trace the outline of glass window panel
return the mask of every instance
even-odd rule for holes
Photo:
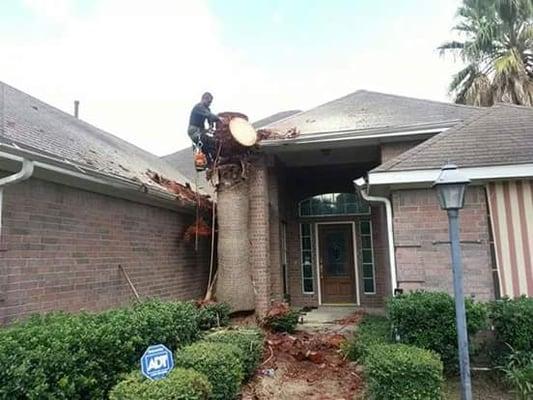
[[[311,238],[309,237],[303,237],[302,240],[302,249],[311,249]]]
[[[373,278],[373,264],[363,264],[363,277],[366,278]]]
[[[311,209],[310,200],[305,200],[300,203],[300,215],[303,216],[307,216],[311,215]]]
[[[302,236],[310,236],[310,224],[301,224],[301,232]]]
[[[368,249],[363,249],[362,252],[363,259],[363,263],[373,263],[372,252],[372,250]]]
[[[373,279],[364,279],[364,292],[367,293],[371,293],[375,292]]]
[[[369,235],[364,235],[366,236],[361,236],[362,248],[369,249],[372,247],[371,238]]]
[[[313,292],[313,280],[311,279],[304,279],[303,284],[304,288],[304,292]]]
[[[312,267],[311,263],[304,263],[303,268],[303,275],[304,279],[307,278],[312,278]]]
[[[307,263],[311,263],[312,265],[312,255],[311,251],[307,250],[308,251],[302,251],[302,264]]]
[[[357,194],[353,193],[328,193],[315,196],[304,200],[299,203],[299,215],[307,217],[312,216],[336,215],[357,214],[365,214],[370,211],[368,203]]]
[[[365,235],[366,234],[370,234],[370,222],[368,221],[361,221],[360,224],[361,234]]]

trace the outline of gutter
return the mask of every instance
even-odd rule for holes
[[[388,247],[390,271],[391,285],[392,296],[395,296],[395,290],[398,286],[396,267],[396,263],[394,241],[393,227],[392,210],[392,206],[390,201],[387,197],[370,196],[367,191],[368,189],[368,185],[363,177],[354,181],[354,185],[356,189],[366,201],[383,203],[385,205],[387,226]]]
[[[21,169],[18,172],[13,174],[6,177],[0,178],[0,238],[1,240],[2,228],[2,219],[3,201],[3,197],[4,187],[18,183],[28,179],[31,177],[34,171],[34,162],[23,157]]]
[[[437,134],[447,130],[456,125],[459,121],[455,120],[453,121],[448,121],[438,124],[419,124],[415,125],[391,128],[391,127],[363,129],[352,129],[339,131],[319,132],[313,132],[305,133],[290,139],[268,139],[261,141],[260,147],[277,147],[292,144],[323,143],[340,141],[355,140],[392,138],[399,137],[405,138],[410,136],[431,135]]]

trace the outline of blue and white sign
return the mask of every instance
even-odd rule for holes
[[[173,368],[174,364],[172,352],[165,346],[161,344],[157,345],[153,345],[148,347],[141,359],[141,371],[143,375],[152,380],[156,380],[164,378]]]

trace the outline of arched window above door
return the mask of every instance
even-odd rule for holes
[[[321,217],[347,215],[366,215],[370,214],[370,205],[357,193],[327,193],[314,196],[300,201],[298,205],[298,213],[300,217]]]

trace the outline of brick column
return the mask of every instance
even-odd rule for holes
[[[277,174],[277,170],[273,168],[268,170],[269,211],[270,233],[270,258],[271,280],[271,300],[280,301],[283,299],[283,275],[281,262],[280,221],[279,198],[279,187]]]
[[[260,318],[264,316],[270,305],[270,295],[271,291],[270,280],[270,235],[269,212],[268,173],[266,166],[262,160],[258,160],[251,168],[249,178],[249,199],[250,203],[249,226],[250,250],[250,258],[255,294],[256,312]]]

